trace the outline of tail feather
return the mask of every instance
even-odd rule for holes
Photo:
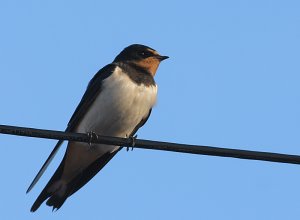
[[[56,180],[58,181],[52,183],[51,185],[47,185],[45,188],[38,197],[35,202],[31,208],[32,213],[33,212],[36,211],[45,200],[47,200],[46,204],[49,206],[53,206],[53,210],[55,209],[59,209],[63,204],[68,197],[69,195],[68,189],[68,185],[59,180]]]
[[[52,196],[52,195],[54,191],[53,189],[51,191],[51,189],[53,186],[61,177],[64,165],[65,157],[65,155],[62,161],[54,174],[45,187],[37,198],[33,205],[32,206],[30,211],[33,212],[35,212],[45,200]]]
[[[50,195],[49,193],[48,193],[44,190],[43,190],[36,200],[32,206],[30,210],[31,212],[35,212],[40,206]]]
[[[53,176],[43,190],[34,203],[31,208],[31,212],[35,212],[45,200],[47,200],[46,205],[53,207],[53,210],[57,210],[63,205],[67,198],[77,191],[83,186],[101,170],[113,157],[120,149],[112,153],[108,152],[99,158],[91,164],[76,177],[72,181],[68,183],[62,182],[61,179],[65,158],[63,160]]]
[[[51,207],[52,205],[53,209],[54,210],[56,209],[57,210],[61,207],[68,197],[69,196],[65,195],[63,197],[55,195],[53,195],[47,200],[46,205],[47,205]]]

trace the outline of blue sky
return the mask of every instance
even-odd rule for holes
[[[300,65],[300,1],[268,1],[264,0],[240,1],[111,1],[104,3],[100,1],[2,1],[0,3],[0,54],[1,96],[0,123],[5,124],[50,129],[64,130],[69,119],[81,98],[89,81],[98,69],[110,62],[125,47],[133,43],[143,43],[171,57],[162,63],[156,76],[156,81],[159,87],[158,103],[146,125],[138,132],[139,138],[175,142],[296,154],[300,154],[299,124],[300,102]],[[300,166],[291,165],[136,149],[131,152],[122,151],[86,186],[70,198],[58,212],[52,213],[50,208],[44,205],[35,213],[29,213],[30,207],[55,170],[63,154],[63,149],[33,191],[26,195],[26,189],[54,146],[56,141],[0,135],[1,154],[0,213],[1,219],[132,219],[274,219],[300,219]]]

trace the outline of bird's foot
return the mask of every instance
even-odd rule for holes
[[[98,141],[99,136],[93,131],[88,132],[87,134],[89,138],[89,142],[88,143],[91,148],[93,138],[96,138]]]
[[[137,139],[137,135],[131,136],[126,135],[126,138],[130,139],[131,146],[131,150],[132,152],[135,145],[135,140]],[[128,152],[130,148],[128,145],[126,149]]]

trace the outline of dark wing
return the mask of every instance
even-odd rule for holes
[[[88,109],[94,101],[95,99],[101,91],[101,87],[102,81],[111,75],[114,70],[115,70],[116,66],[115,64],[109,64],[98,71],[89,83],[86,91],[75,111],[72,116],[68,124],[66,131],[73,131],[79,123]]]
[[[87,89],[71,118],[66,129],[66,131],[73,131],[82,119],[87,110],[91,105],[97,96],[101,91],[101,89],[102,81],[112,74],[113,71],[115,70],[116,66],[115,64],[109,64],[98,71],[92,79],[88,85]],[[43,174],[54,157],[59,149],[63,142],[63,140],[59,140],[52,151],[34,179],[30,185],[26,192],[27,193],[31,190],[38,181]]]

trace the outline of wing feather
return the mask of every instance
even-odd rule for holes
[[[74,131],[76,127],[82,119],[84,115],[95,99],[101,91],[101,87],[103,80],[110,76],[114,70],[115,70],[116,66],[115,64],[109,64],[104,67],[98,71],[89,83],[87,89],[75,111],[72,116],[65,131]],[[32,189],[41,177],[58,151],[63,142],[63,140],[59,140],[52,151],[43,165],[33,180],[26,192],[27,193]]]

